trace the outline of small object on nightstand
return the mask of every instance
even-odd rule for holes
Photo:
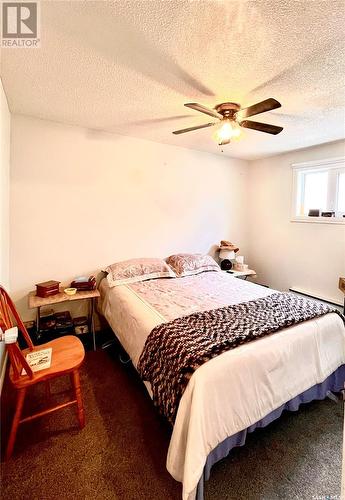
[[[229,270],[232,268],[234,260],[235,260],[235,253],[239,251],[239,249],[236,245],[229,241],[225,240],[221,240],[219,247],[219,254],[220,266],[222,270]]]
[[[64,293],[67,293],[65,294],[72,296],[70,295],[75,295],[77,291],[77,288],[68,287],[70,288],[64,288]]]
[[[81,335],[85,334],[89,332],[88,321],[88,320],[86,316],[82,316],[73,319],[74,329],[75,334],[77,335]]]
[[[221,249],[219,250],[225,250],[237,252],[239,251],[239,249],[236,245],[229,241],[225,240],[221,240],[219,248]]]
[[[50,280],[48,281],[36,284],[36,295],[39,297],[45,298],[59,293],[59,287],[60,281]]]
[[[48,333],[52,332],[55,328],[56,324],[56,321],[54,313],[51,315],[49,315],[41,317],[40,322],[40,329],[38,333]]]
[[[309,209],[308,216],[311,217],[319,217],[320,215],[320,209]]]
[[[79,291],[95,290],[96,288],[96,279],[92,274],[89,278],[83,277],[76,278],[71,284],[71,287],[75,288]]]
[[[229,259],[226,259],[222,260],[220,265],[221,269],[227,271],[232,269],[232,263]]]
[[[66,333],[67,332],[73,332],[73,323],[70,312],[68,311],[60,311],[62,312],[57,312],[54,314],[55,320],[56,321],[55,326],[56,332]]]
[[[236,260],[234,267],[234,270],[237,271],[243,272],[247,271],[249,266],[247,266],[249,265],[244,263],[244,256],[238,256],[237,255]]]
[[[219,252],[219,258],[221,261],[226,260],[235,260],[235,252],[233,251],[222,249]]]
[[[321,216],[324,217],[335,217],[335,212],[333,211],[324,211],[326,212],[321,212]]]
[[[240,263],[236,262],[234,268],[234,270],[242,272],[247,271],[249,266],[247,265],[249,264]]]

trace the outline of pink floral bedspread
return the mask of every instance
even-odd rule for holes
[[[267,296],[273,293],[273,290],[236,278],[225,272],[220,271],[218,272],[207,272],[197,275],[189,276],[181,278],[163,279],[157,279],[131,284],[130,288],[155,309],[168,321],[200,311],[204,311],[235,304]]]

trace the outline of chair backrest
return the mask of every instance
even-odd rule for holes
[[[0,284],[0,326],[4,332],[5,331],[13,326],[17,326],[23,336],[26,343],[30,351],[34,350],[34,346],[25,326],[18,313],[10,297],[4,288]],[[31,378],[33,378],[33,372],[26,360],[17,342],[6,344],[7,351],[9,355],[15,379],[19,378],[23,368],[25,369],[27,375]]]

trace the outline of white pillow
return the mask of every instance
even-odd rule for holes
[[[158,278],[175,278],[176,276],[173,270],[168,266],[164,260],[156,258],[139,258],[137,259],[132,259],[115,263],[107,267],[105,271],[107,273],[107,279],[110,287]]]
[[[219,266],[212,257],[208,255],[198,254],[178,254],[170,256],[166,260],[167,264],[171,267],[178,277],[182,277],[201,273],[207,271],[219,271],[221,270]]]

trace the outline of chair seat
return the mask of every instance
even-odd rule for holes
[[[21,375],[18,379],[14,378],[14,373],[12,367],[10,368],[9,375],[11,381],[16,388],[23,388],[41,381],[44,381],[54,377],[58,374],[61,375],[65,373],[68,373],[80,367],[85,357],[85,351],[82,343],[77,337],[69,335],[71,336],[65,336],[41,345],[34,347],[34,351],[27,349],[23,350],[22,352],[24,356],[30,352],[39,351],[48,348],[52,348],[51,366],[49,368],[34,372],[34,376],[31,380],[28,375]]]

